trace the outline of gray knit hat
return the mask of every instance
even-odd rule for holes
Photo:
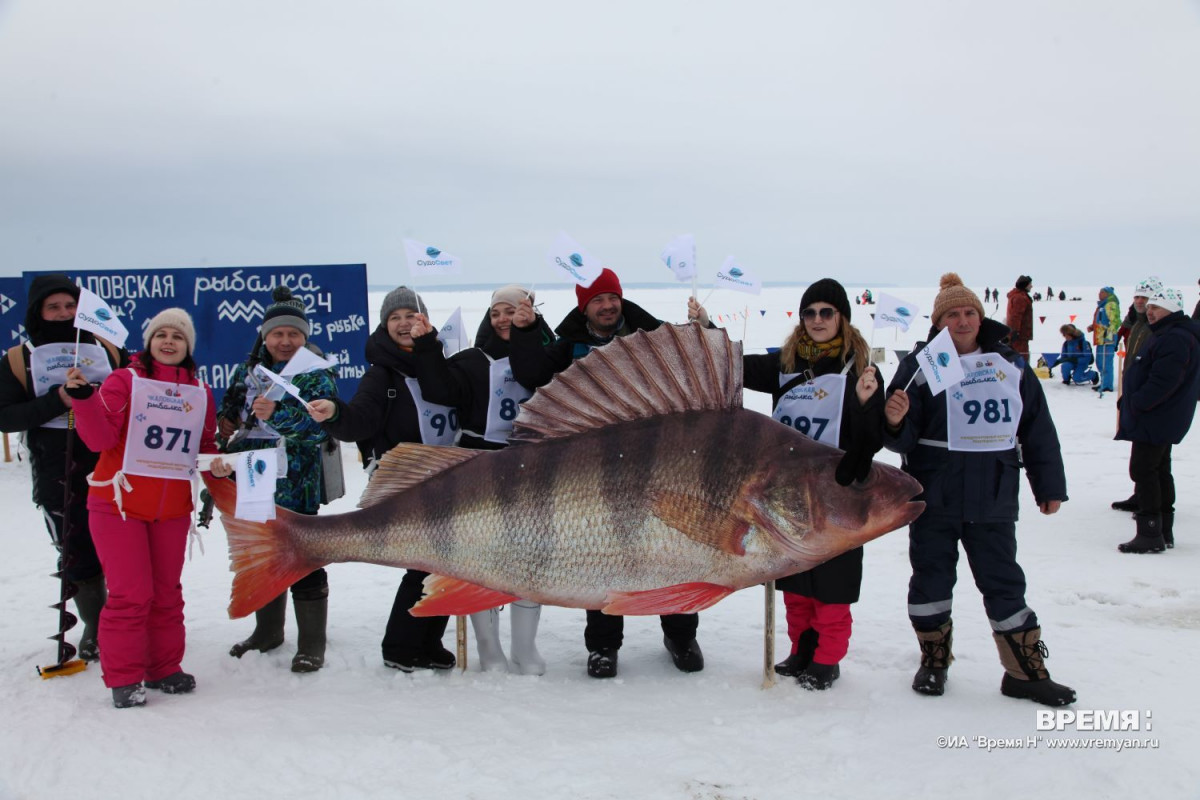
[[[148,351],[150,341],[157,330],[168,327],[177,330],[182,333],[187,343],[188,354],[194,356],[195,350],[196,336],[193,322],[189,314],[183,308],[167,308],[155,315],[147,324],[143,334],[143,345]]]
[[[272,330],[279,327],[291,327],[297,329],[307,338],[310,334],[310,327],[306,317],[304,303],[299,299],[294,297],[287,286],[275,287],[272,293],[272,298],[275,302],[266,308],[260,332],[264,338]]]
[[[428,309],[416,291],[405,286],[400,286],[388,293],[385,297],[381,308],[380,321],[385,323],[391,313],[399,309],[409,309],[419,313],[428,314]]]

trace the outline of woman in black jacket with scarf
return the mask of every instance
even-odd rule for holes
[[[744,356],[744,388],[772,394],[774,418],[821,442],[847,451],[833,477],[842,486],[866,477],[874,454],[882,448],[884,400],[881,377],[869,361],[869,346],[851,322],[851,308],[844,288],[835,280],[826,278],[809,285],[801,300],[798,323],[779,352]],[[776,584],[784,593],[792,655],[775,667],[779,674],[795,677],[804,688],[818,690],[830,688],[840,675],[839,663],[847,651],[852,625],[850,605],[858,600],[861,586],[863,550],[858,547],[807,571],[780,579]],[[689,302],[689,317],[707,324],[707,315],[694,299]]]
[[[429,400],[457,408],[462,422],[461,447],[482,450],[493,450],[505,447],[521,403],[534,393],[516,381],[509,363],[509,342],[512,319],[520,302],[527,298],[533,301],[533,293],[516,284],[510,284],[494,291],[488,314],[478,331],[474,347],[445,359],[441,343],[425,318],[419,317],[412,329],[421,392]],[[529,600],[516,600],[511,605],[511,653],[514,670],[522,674],[542,675],[547,665],[537,650],[535,641],[542,605]],[[471,614],[481,666],[486,671],[508,670],[508,662],[499,638],[499,608],[494,608]],[[553,340],[553,332],[541,321],[543,337]]]
[[[365,351],[369,366],[350,402],[339,399],[312,401],[312,417],[322,423],[329,434],[340,441],[356,441],[369,474],[385,453],[401,442],[453,446],[457,438],[458,425],[456,409],[430,402],[421,394],[411,332],[414,320],[428,311],[416,291],[401,285],[386,296],[381,307],[380,324],[370,336]],[[384,665],[407,672],[419,669],[449,670],[455,666],[455,656],[443,646],[441,640],[448,623],[448,616],[415,617],[408,613],[423,595],[423,582],[428,573],[418,570],[407,570],[398,589],[382,643]]]

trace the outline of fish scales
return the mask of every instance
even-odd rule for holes
[[[750,536],[745,557],[722,553],[685,535],[656,518],[641,498],[659,491],[694,497],[716,508],[731,509],[767,445],[779,441],[778,423],[751,412],[690,412],[486,454],[433,477],[420,487],[359,512],[358,530],[341,529],[337,516],[323,517],[303,539],[306,551],[330,561],[363,560],[418,568],[534,599],[553,596],[560,605],[566,597],[580,605],[600,605],[609,591],[639,591],[659,587],[679,574],[692,574],[696,580],[723,584],[763,569],[793,570],[789,561],[764,536]]]

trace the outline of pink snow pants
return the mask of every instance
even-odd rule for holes
[[[152,522],[131,519],[123,520],[119,515],[90,510],[90,527],[107,582],[108,598],[100,617],[98,639],[104,683],[109,688],[131,685],[146,680],[157,680],[179,671],[185,648],[184,605],[180,580],[189,525],[189,516]]]
[[[818,635],[818,643],[812,661],[825,665],[838,664],[847,654],[853,622],[849,604],[827,604],[793,592],[783,591],[789,637],[792,642],[792,653],[796,652],[798,639],[803,632],[810,628],[815,629]]]

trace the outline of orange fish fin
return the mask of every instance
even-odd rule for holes
[[[425,592],[422,599],[409,612],[415,617],[436,616],[465,615],[507,604],[519,598],[513,595],[487,588],[454,578],[430,574],[423,582]]]
[[[358,504],[358,508],[366,508],[380,503],[393,496],[425,481],[442,472],[479,455],[482,451],[451,447],[430,446],[410,443],[402,443],[391,449],[380,459]]]
[[[708,608],[733,592],[730,588],[710,583],[694,582],[638,592],[609,592],[606,596],[606,604],[602,610],[605,614],[620,615],[648,615],[692,613]]]
[[[665,524],[679,531],[692,540],[730,554],[741,556],[745,554],[744,538],[749,529],[749,521],[693,496],[677,492],[661,491],[651,494],[651,513]]]
[[[204,480],[217,508],[221,511],[221,521],[227,534],[231,570],[234,574],[228,611],[230,618],[241,618],[263,607],[293,584],[324,564],[303,557],[293,545],[291,534],[294,524],[304,516],[276,506],[276,520],[263,523],[239,519],[233,516],[236,500],[236,484],[233,480],[216,478],[204,473]]]
[[[640,331],[616,339],[578,359],[522,405],[509,442],[537,441],[564,437],[616,423],[680,412],[742,408],[742,343],[730,341],[723,329],[705,329],[693,323],[685,325],[663,324],[652,332]]]

